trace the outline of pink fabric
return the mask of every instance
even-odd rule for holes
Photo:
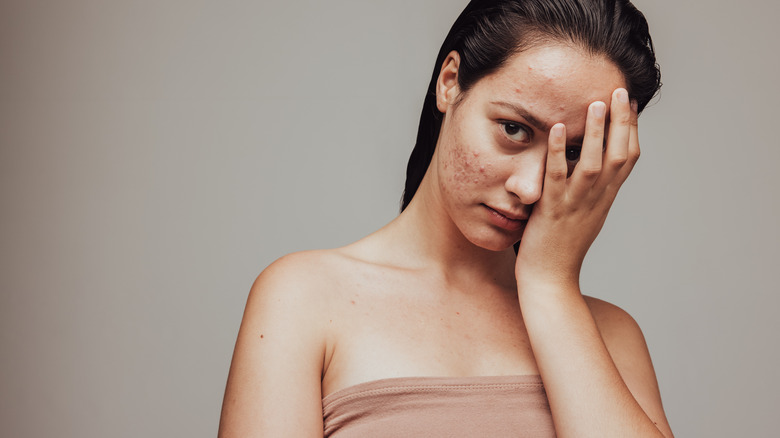
[[[359,384],[330,394],[323,399],[324,436],[334,438],[399,437],[556,437],[548,401],[540,376],[525,376],[431,377],[393,378]]]

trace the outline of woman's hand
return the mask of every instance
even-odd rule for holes
[[[526,227],[520,245],[516,265],[516,276],[522,292],[522,285],[543,283],[578,287],[579,275],[586,252],[600,231],[620,187],[630,173],[640,154],[637,127],[637,112],[635,103],[629,103],[628,92],[620,87],[612,93],[609,130],[604,150],[606,107],[604,102],[593,102],[589,107],[580,159],[569,178],[566,154],[566,128],[561,122],[552,127],[549,139],[546,170],[541,198],[535,205]]]
[[[548,396],[557,434],[561,437],[616,436],[653,437],[672,436],[662,405],[655,376],[644,339],[638,326],[628,314],[617,307],[580,294],[579,273],[585,254],[601,229],[619,189],[628,176],[639,156],[636,107],[630,103],[625,89],[617,89],[612,93],[610,126],[605,149],[605,102],[594,102],[589,106],[580,160],[569,177],[565,152],[566,140],[565,127],[559,123],[551,129],[542,195],[529,218],[519,249],[516,265],[519,302],[531,346]]]

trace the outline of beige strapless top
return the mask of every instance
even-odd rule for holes
[[[556,437],[550,409],[540,375],[521,376],[431,377],[392,378],[363,383],[337,391],[323,398],[324,438],[409,437],[546,437]]]

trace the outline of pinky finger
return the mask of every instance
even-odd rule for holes
[[[548,142],[548,151],[547,155],[543,197],[549,197],[558,198],[564,195],[568,173],[568,164],[565,156],[566,144],[566,134],[565,125],[561,123],[557,123],[552,127]]]

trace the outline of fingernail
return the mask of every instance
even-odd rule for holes
[[[628,94],[626,90],[621,88],[622,89],[618,89],[617,94],[617,98],[620,103],[624,103],[628,102]]]
[[[552,134],[556,137],[561,138],[559,137],[563,137],[564,133],[564,125],[559,123],[559,124],[554,125],[552,129]]]
[[[598,117],[603,117],[605,114],[605,107],[606,105],[602,102],[599,101],[592,104],[591,108],[594,115]]]

